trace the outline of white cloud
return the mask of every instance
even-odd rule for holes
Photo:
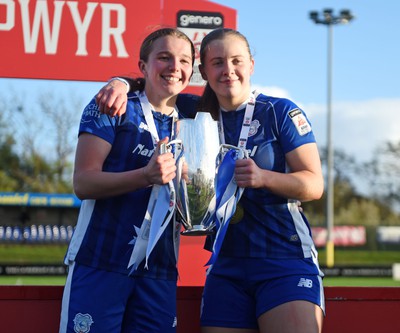
[[[361,101],[346,101],[333,103],[332,108],[332,140],[334,147],[337,147],[349,154],[353,155],[357,161],[365,161],[371,159],[375,149],[384,142],[389,141],[395,142],[400,140],[400,122],[399,118],[400,110],[400,99],[372,99]],[[319,142],[324,145],[326,141],[326,131],[327,127],[326,120],[326,105],[317,105],[313,104],[304,106],[304,108],[311,120]]]
[[[268,87],[264,86],[256,85],[252,85],[252,89],[260,92],[269,96],[280,97],[286,98],[290,99],[290,96],[287,90],[284,89],[279,87],[273,86]]]
[[[358,162],[366,161],[371,159],[376,148],[386,141],[390,141],[395,142],[400,141],[400,98],[386,99],[375,99],[370,100],[333,102],[332,107],[332,140],[334,148],[342,150],[348,154],[353,155]],[[314,132],[320,145],[326,145],[327,127],[327,108],[326,104],[305,104],[300,101],[295,101],[306,113],[312,124]],[[253,85],[252,88],[271,96],[292,99],[289,92],[282,88],[274,86],[269,87],[263,86]]]

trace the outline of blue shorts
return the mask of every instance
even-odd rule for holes
[[[95,332],[100,333],[156,332],[161,333],[176,333],[176,281],[161,280],[139,277],[131,277],[118,273],[104,271],[73,263],[70,267],[63,295],[60,328],[59,333]]]
[[[201,326],[237,328],[258,329],[257,318],[272,308],[290,301],[303,300],[311,302],[319,306],[325,313],[325,306],[322,282],[322,274],[312,261],[312,259],[280,260],[260,259],[224,258],[220,257],[207,277],[203,293],[201,317]]]

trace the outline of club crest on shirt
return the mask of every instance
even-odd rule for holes
[[[256,119],[252,121],[250,125],[249,133],[249,137],[254,136],[257,132],[260,125],[260,122]]]
[[[292,110],[288,113],[300,136],[301,135],[302,136],[310,132],[311,132],[311,126],[308,122],[305,116],[299,108],[297,108]]]
[[[74,320],[74,331],[77,333],[87,333],[90,331],[90,327],[94,322],[91,316],[92,315],[79,313],[77,315],[76,313]]]

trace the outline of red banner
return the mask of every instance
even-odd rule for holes
[[[340,246],[361,246],[366,244],[366,228],[363,226],[335,226],[333,229],[333,240],[335,245]],[[317,247],[325,246],[327,238],[327,229],[322,227],[312,227],[312,233],[314,242]]]
[[[28,0],[0,0],[0,44],[2,50],[0,54],[0,77],[93,81],[104,81],[114,75],[138,75],[137,67],[139,47],[144,37],[158,26],[169,26],[178,27],[189,34],[198,44],[205,32],[221,26],[236,28],[236,10],[207,1],[199,0],[156,0],[138,1],[126,0],[90,1],[86,0],[74,1]]]

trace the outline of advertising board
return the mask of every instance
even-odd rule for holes
[[[93,1],[83,0],[79,1],[9,0],[0,0],[0,44],[2,48],[0,55],[0,77],[88,81],[105,81],[115,75],[125,75],[134,76],[138,74],[137,66],[139,49],[142,40],[153,30],[160,27],[177,27],[188,34],[198,48],[204,35],[212,29],[219,27],[236,28],[236,10],[209,1],[197,0],[176,1],[172,0],[125,1],[121,0]],[[192,86],[199,86],[203,84],[196,65]],[[198,65],[198,52],[195,64]]]

